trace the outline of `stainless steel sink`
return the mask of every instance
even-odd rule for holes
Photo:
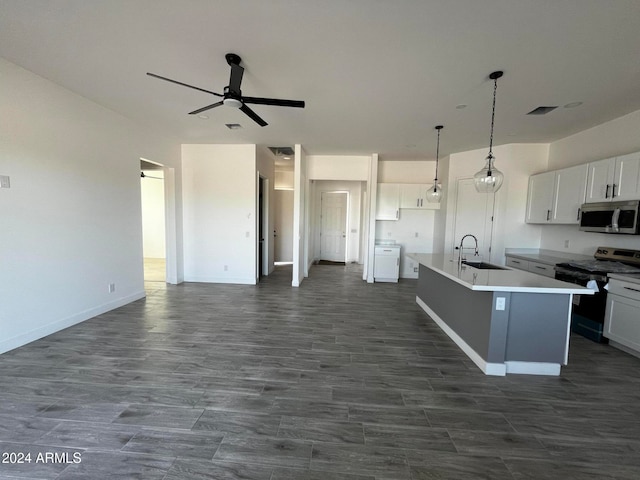
[[[463,259],[462,264],[470,266],[474,268],[480,269],[501,270],[506,270],[506,268],[492,264],[484,262],[475,262],[464,261]]]

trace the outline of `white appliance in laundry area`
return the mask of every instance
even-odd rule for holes
[[[375,249],[374,268],[374,282],[392,282],[397,283],[399,278],[400,259],[401,247],[393,242],[389,242],[385,243],[376,243]]]

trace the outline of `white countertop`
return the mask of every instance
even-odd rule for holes
[[[563,294],[582,294],[589,295],[594,294],[593,290],[577,285],[560,281],[550,278],[520,270],[504,267],[506,270],[495,270],[477,269],[471,266],[463,265],[461,269],[458,268],[457,258],[450,255],[408,253],[407,256],[417,261],[422,265],[472,290],[483,291],[492,291]]]
[[[507,249],[504,255],[525,260],[530,260],[553,266],[559,263],[566,263],[577,260],[594,260],[593,256],[564,252],[560,252],[541,249]]]
[[[610,278],[626,281],[634,283],[640,284],[640,274],[633,274],[615,273],[612,273],[608,274],[609,279]]]

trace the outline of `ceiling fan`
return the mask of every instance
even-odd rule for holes
[[[244,68],[240,66],[241,58],[237,54],[229,53],[224,56],[231,69],[229,85],[225,87],[223,94],[218,93],[148,72],[147,75],[156,78],[200,91],[211,94],[218,97],[222,97],[221,101],[206,106],[188,113],[191,115],[199,114],[207,110],[223,105],[238,108],[262,127],[268,124],[246,104],[255,104],[290,107],[305,108],[305,101],[265,98],[243,96],[240,88],[243,76]]]

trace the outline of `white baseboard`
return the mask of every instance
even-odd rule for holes
[[[185,278],[185,282],[206,283],[236,284],[249,285],[254,285],[257,283],[255,278],[236,278],[220,277],[198,276],[190,276]]]
[[[519,361],[505,361],[506,369],[506,373],[523,374],[537,375],[560,376],[561,366],[559,363],[526,362]]]
[[[45,325],[30,331],[0,342],[0,354],[4,353],[27,344],[51,334],[72,326],[99,315],[123,306],[137,300],[144,298],[146,294],[144,290],[135,293],[78,313],[60,320]]]
[[[499,376],[503,376],[507,373],[505,364],[495,363],[490,363],[485,360],[470,346],[418,297],[416,295],[416,302],[433,320],[464,352],[486,375]]]

